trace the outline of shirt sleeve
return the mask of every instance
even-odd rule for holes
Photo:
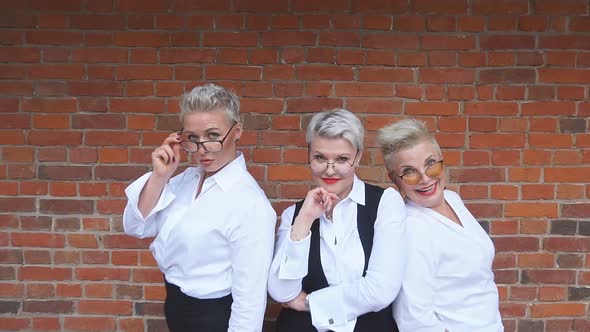
[[[267,296],[266,288],[269,268],[272,258],[276,220],[276,215],[268,201],[257,200],[258,202],[252,205],[245,214],[241,216],[239,226],[230,233],[230,240],[232,267],[232,294],[233,300],[228,332],[257,332],[262,330]]]
[[[298,241],[291,240],[291,225],[295,211],[295,204],[286,209],[281,216],[281,224],[279,227],[275,249],[275,253],[269,273],[268,282],[268,292],[275,301],[283,303],[288,302],[295,298],[301,291],[301,282],[307,274],[307,269],[309,258],[309,246],[311,242],[311,232],[304,238]]]
[[[428,216],[411,215],[408,219],[408,255],[405,277],[399,294],[394,304],[393,310],[395,319],[401,331],[432,332],[445,332],[445,327],[435,314],[434,303],[437,263],[437,255],[434,246],[436,240],[429,237],[430,232],[427,223],[416,218],[428,218]]]
[[[175,196],[171,190],[169,184],[165,186],[156,205],[146,218],[143,217],[139,209],[138,204],[140,194],[152,173],[150,171],[129,185],[125,190],[128,201],[123,214],[123,226],[126,234],[140,238],[156,236],[158,229],[157,225],[164,216],[160,211],[164,210],[173,200]]]
[[[368,312],[379,311],[392,303],[400,289],[405,269],[406,259],[405,220],[406,215],[404,202],[398,192],[390,188],[385,191],[380,201],[374,228],[373,246],[367,270],[365,276],[354,281],[324,288],[309,294],[309,300],[313,325],[317,328],[330,329],[336,325],[340,325],[355,319],[359,316]]]

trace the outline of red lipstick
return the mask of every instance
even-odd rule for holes
[[[338,178],[322,178],[323,181],[328,184],[334,184],[341,180]]]

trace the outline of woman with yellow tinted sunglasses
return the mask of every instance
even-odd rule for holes
[[[491,267],[494,256],[494,246],[488,235],[469,211],[455,192],[445,189],[447,181],[441,150],[436,140],[423,123],[414,119],[406,119],[381,129],[378,138],[390,179],[394,182],[406,199],[408,252],[406,271],[401,290],[393,306],[393,312],[400,331],[423,332],[429,331],[502,332],[503,326],[498,308],[499,302],[498,293]]]

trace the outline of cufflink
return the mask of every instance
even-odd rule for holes
[[[331,317],[328,321],[328,322],[330,325],[334,324],[334,321]]]

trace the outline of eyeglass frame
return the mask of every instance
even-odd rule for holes
[[[223,138],[220,140],[197,141],[191,140],[182,140],[181,139],[180,144],[184,151],[191,153],[198,152],[199,150],[199,146],[203,148],[205,152],[217,153],[223,151],[224,146],[223,145],[224,142],[229,135],[230,133],[238,122],[234,121],[230,128]],[[218,143],[221,145],[221,149],[217,151],[211,151],[205,147],[204,143],[213,143],[211,142]],[[192,143],[197,144],[197,149],[193,151],[189,151],[183,146],[182,142],[188,142]],[[178,132],[179,136],[181,136],[183,132],[184,128],[180,128],[182,129]]]
[[[332,165],[332,169],[336,172],[335,163],[336,165],[336,161],[330,162],[327,161],[329,160],[322,157],[325,161],[326,165],[325,169],[322,171],[324,172],[328,169],[330,165]],[[354,166],[354,162],[358,156],[359,152],[358,148],[352,160],[352,163],[346,162],[345,163],[352,167]],[[311,164],[313,160],[317,160],[319,158],[310,159],[309,153],[308,156],[308,163],[313,170],[313,166],[311,166]],[[309,145],[308,148],[309,150]]]
[[[393,179],[393,177],[397,177],[401,179],[405,184],[410,185],[415,185],[419,183],[419,181],[415,183],[411,184],[406,182],[404,179],[405,176],[413,174],[418,174],[420,177],[420,179],[425,175],[429,177],[430,178],[438,178],[444,171],[444,160],[442,159],[437,161],[436,161],[425,168],[423,172],[421,172],[417,170],[400,175],[395,175],[392,170],[390,174]],[[434,177],[429,176],[429,175],[425,173],[436,164],[441,164],[442,168],[442,169],[440,174]]]

